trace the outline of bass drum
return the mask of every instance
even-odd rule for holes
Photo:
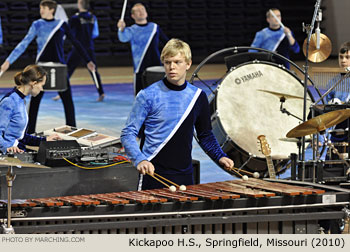
[[[280,65],[268,62],[260,62],[247,62],[231,69],[225,76],[215,91],[210,102],[212,116],[211,116],[213,132],[217,139],[223,150],[235,163],[235,167],[240,167],[250,158],[249,162],[245,165],[243,169],[253,172],[267,172],[266,156],[259,149],[258,136],[264,134],[271,150],[271,155],[275,164],[286,164],[291,153],[298,153],[298,148],[296,142],[283,141],[286,137],[287,133],[302,122],[303,114],[303,108],[304,86],[301,80],[292,72]],[[307,107],[309,107],[313,98],[310,92],[307,96]],[[281,113],[281,105],[284,98],[283,107],[288,113]],[[277,173],[281,172],[277,169]]]

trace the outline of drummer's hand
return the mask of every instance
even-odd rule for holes
[[[53,134],[49,136],[45,139],[48,141],[62,140],[62,138],[57,134]]]
[[[219,164],[223,166],[224,166],[225,169],[232,169],[234,167],[234,163],[232,159],[231,161],[231,159],[226,157],[223,157],[219,159]]]
[[[87,67],[91,72],[95,72],[96,71],[96,67],[94,63],[91,61],[89,61],[87,65]]]
[[[1,66],[1,70],[3,73],[7,71],[10,65],[10,62],[6,60]]]
[[[291,31],[288,27],[284,27],[284,31],[285,35],[289,36],[288,35],[290,34],[291,36]]]
[[[155,168],[154,167],[152,163],[146,160],[141,161],[137,166],[137,170],[140,171],[138,172],[144,175],[147,173],[150,173],[148,174],[153,175],[154,173]]]
[[[7,148],[7,153],[23,153],[24,151],[16,146],[12,146],[12,147]]]
[[[119,20],[117,24],[117,26],[120,31],[124,31],[124,30],[126,26],[126,24],[124,20]]]

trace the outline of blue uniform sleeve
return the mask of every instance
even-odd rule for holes
[[[36,28],[34,24],[32,24],[28,32],[24,38],[15,48],[11,53],[6,60],[10,62],[10,64],[11,64],[17,60],[22,54],[26,49],[28,46],[36,36],[37,34]]]
[[[94,16],[94,24],[92,32],[92,39],[94,39],[98,37],[99,36],[99,32],[98,23],[96,16]]]
[[[127,27],[126,27],[123,32],[119,30],[118,31],[118,37],[121,42],[129,42],[132,38],[133,35],[132,32],[131,28]]]
[[[23,145],[38,146],[39,146],[41,141],[46,141],[46,137],[39,137],[31,135],[26,133],[23,138],[19,142],[23,144]]]
[[[206,153],[212,159],[217,163],[221,157],[228,157],[222,150],[217,141],[217,140],[212,132],[210,117],[210,111],[209,107],[208,100],[203,90],[199,98],[200,99],[201,107],[200,113],[195,123],[195,125],[198,141],[199,139],[199,144]]]
[[[300,47],[296,39],[295,38],[293,32],[292,35],[294,38],[295,39],[295,43],[294,44],[290,46],[290,49],[295,53],[299,53],[300,51]]]
[[[78,21],[76,17],[76,15],[72,16],[69,20],[68,23],[71,33],[75,38],[76,36],[76,31],[77,27],[79,27],[78,25]]]
[[[158,29],[160,42],[164,44],[165,45],[169,40],[169,39],[158,25]]]
[[[259,48],[261,47],[261,43],[263,39],[263,36],[261,32],[257,32],[253,41],[251,45],[251,47]],[[257,50],[249,50],[249,52],[257,52]]]
[[[65,21],[63,25],[65,29],[65,33],[74,46],[78,51],[80,55],[84,58],[85,62],[87,63],[91,61],[91,59],[89,55],[78,40],[74,37],[69,26]]]
[[[137,142],[137,137],[141,127],[146,119],[149,109],[148,110],[147,100],[144,95],[142,90],[140,91],[137,96],[135,100],[130,114],[127,120],[125,128],[121,131],[121,142],[125,149],[126,153],[136,167],[141,161],[148,159],[142,152]]]
[[[0,107],[0,113],[1,117],[0,124],[0,150],[2,153],[6,153],[7,149],[8,148],[13,146],[15,142],[16,138],[7,137],[5,134],[9,124],[12,113],[12,106],[16,106],[9,99],[5,99],[1,102]]]

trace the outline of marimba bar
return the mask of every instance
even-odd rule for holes
[[[99,194],[81,195],[20,200],[13,200],[12,207],[13,211],[12,224],[16,233],[304,233],[318,233],[318,220],[340,218],[344,214],[342,208],[349,203],[349,192],[332,187],[325,189],[315,187],[323,187],[317,184],[295,185],[250,178],[248,181],[236,180],[187,186],[187,191],[171,192],[167,189],[160,189]],[[337,193],[336,202],[325,204],[323,196]],[[6,218],[6,201],[0,201],[0,217]]]

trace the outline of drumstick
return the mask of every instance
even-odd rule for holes
[[[96,87],[97,89],[98,87],[98,83],[96,75],[96,71],[93,71],[92,73],[94,82]]]
[[[124,0],[124,2],[123,6],[120,20],[124,21],[124,18],[127,4],[127,0]]]
[[[1,78],[4,72],[0,70],[0,78]]]
[[[241,177],[243,177],[243,175],[239,172],[237,168],[236,169],[232,168],[231,171],[235,172],[237,174]]]
[[[159,182],[166,186],[166,187],[170,188],[170,186],[156,177],[155,176],[150,174],[151,173],[147,173],[148,175],[155,179]]]
[[[249,175],[250,175],[255,178],[259,178],[260,176],[261,175],[257,172],[254,172],[254,173],[244,170],[239,169],[237,168],[233,168],[236,169],[240,172],[243,172]]]
[[[253,176],[253,173],[245,170],[239,170],[238,168],[234,167],[231,169],[237,170],[239,172],[243,172],[249,175]]]
[[[176,186],[176,187],[180,187],[180,186],[173,182],[167,179],[156,173],[153,174],[156,176],[157,176],[165,181],[167,181],[167,182],[172,184]]]
[[[282,22],[278,19],[274,12],[270,9],[269,11],[272,16],[276,19],[282,28],[284,28],[284,26]]]

